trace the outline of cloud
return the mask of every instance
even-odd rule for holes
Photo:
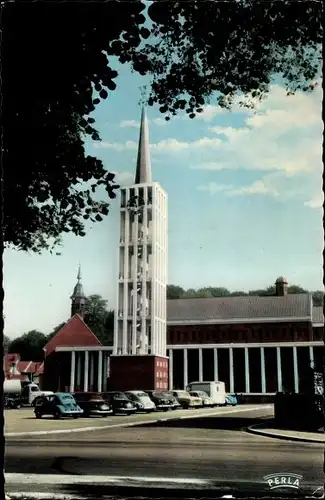
[[[123,128],[126,127],[130,127],[139,128],[140,124],[140,123],[134,120],[124,120],[126,121],[122,121],[119,126]]]
[[[237,196],[258,195],[267,195],[275,197],[279,196],[279,192],[275,189],[269,186],[262,180],[256,180],[251,185],[242,187],[234,190],[229,191],[227,194],[230,196]]]
[[[158,126],[166,126],[168,122],[163,118],[154,118],[156,119],[151,119],[149,120],[149,124],[153,123],[154,124]]]
[[[115,172],[117,171],[113,172],[115,175],[115,179],[114,179],[117,184],[121,186],[127,186],[131,185],[134,181],[134,173],[128,172],[127,171],[121,172]]]
[[[210,158],[206,150],[197,163],[193,157],[191,168],[202,170],[244,169],[262,171],[282,171],[287,173],[314,172],[318,173],[322,171],[321,151],[322,153],[321,89],[317,88],[312,94],[299,92],[293,96],[287,96],[283,88],[275,85],[271,89],[269,97],[257,106],[257,112],[254,114],[250,112],[246,113],[242,127],[218,126],[210,127],[209,132],[215,134],[217,138],[222,139],[217,158]]]
[[[137,142],[131,141],[127,141],[124,143],[111,143],[103,141],[98,143],[97,143],[93,146],[97,149],[112,149],[116,151],[121,152],[127,150],[137,150],[138,146]]]
[[[233,186],[230,185],[220,184],[213,182],[211,182],[205,185],[201,185],[197,187],[198,190],[207,192],[212,196],[218,193],[230,190]]]
[[[120,122],[119,127],[124,128],[135,128],[139,129],[140,125],[140,122],[135,120],[125,120]],[[168,122],[163,118],[158,118],[160,117],[152,119],[148,119],[148,124],[150,125],[165,126]]]
[[[314,209],[318,209],[323,207],[324,200],[324,196],[322,195],[318,195],[316,196],[308,201],[307,201],[303,204],[307,207]]]
[[[206,121],[211,121],[215,116],[224,114],[228,111],[224,109],[217,105],[207,105],[203,107],[203,111],[202,112],[197,114],[195,119],[200,119]]]
[[[173,138],[169,138],[156,143],[150,144],[150,149],[154,152],[176,152],[188,149],[200,149],[205,148],[214,149],[219,148],[222,142],[219,138],[214,138],[204,137],[193,142],[179,141]],[[104,141],[100,143],[96,143],[94,147],[98,148],[111,149],[121,152],[127,150],[134,150],[138,148],[138,144],[133,141],[127,141],[123,143],[110,143]]]
[[[239,196],[267,196],[275,199],[279,202],[286,202],[290,200],[296,200],[311,208],[318,208],[322,206],[323,200],[323,195],[316,195],[306,202],[306,193],[317,193],[318,183],[317,177],[303,174],[288,174],[284,172],[278,171],[263,175],[250,183],[242,186],[227,185],[215,182],[208,182],[207,184],[198,186],[197,189],[201,191],[205,191],[209,192],[211,196],[221,192],[230,197]]]

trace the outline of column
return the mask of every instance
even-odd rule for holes
[[[169,349],[169,390],[173,390],[173,350],[171,349]]]
[[[90,385],[91,391],[94,391],[94,368],[95,368],[94,364],[95,358],[94,359],[95,353],[96,352],[91,352],[90,355]]]
[[[314,351],[313,346],[309,346],[309,355],[310,361],[310,365],[313,369],[315,367],[314,358]]]
[[[188,384],[188,356],[187,349],[184,349],[183,353],[184,357],[184,389],[186,389],[186,387]]]
[[[278,392],[282,392],[282,375],[281,358],[281,354],[280,347],[277,347],[277,378]]]
[[[299,383],[298,366],[297,351],[297,347],[295,346],[293,346],[293,360],[294,378],[294,391],[295,393],[299,393]]]
[[[203,381],[203,357],[202,348],[199,348],[199,380],[200,382]]]
[[[97,388],[98,392],[102,392],[102,377],[103,365],[103,361],[102,357],[103,353],[104,352],[100,351],[98,353],[98,373]]]
[[[264,347],[262,347],[260,348],[261,366],[261,383],[262,393],[266,393],[266,387],[265,368],[265,356]]]
[[[75,382],[75,351],[71,351],[71,358],[70,377],[70,392],[72,392],[73,393],[75,389],[74,390]]]
[[[76,384],[77,386],[79,392],[81,388],[81,352],[77,352],[76,354],[77,360],[77,382]]]
[[[246,393],[250,393],[250,383],[249,364],[249,352],[247,347],[244,348],[245,358],[245,391]]]
[[[107,353],[108,352],[104,351],[103,356],[103,392],[106,392],[107,390]]]
[[[233,393],[234,391],[234,372],[233,353],[233,349],[231,346],[229,349],[229,364],[230,382],[230,393]]]
[[[218,381],[219,377],[218,372],[218,352],[217,348],[214,348],[214,380],[217,381]]]
[[[84,392],[88,392],[88,385],[89,367],[89,352],[87,351],[85,351],[85,358],[84,375]]]

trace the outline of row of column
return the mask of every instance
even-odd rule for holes
[[[70,392],[75,392],[75,387],[81,388],[81,382],[83,379],[83,392],[88,392],[90,386],[93,390],[96,386],[96,392],[105,392],[107,389],[107,382],[109,358],[107,353],[104,351],[93,352],[85,351],[71,351],[70,380]],[[84,364],[83,377],[82,374],[82,355],[84,352]],[[97,371],[97,379],[95,382],[95,372]],[[95,368],[95,363],[97,363],[97,370]]]
[[[299,392],[299,379],[298,366],[297,347],[292,345],[293,353],[294,390],[295,394]],[[276,347],[277,361],[277,388],[278,392],[282,392],[282,380],[281,347]],[[266,393],[265,351],[265,347],[260,347],[261,371],[261,383],[262,393]],[[229,375],[230,380],[229,387],[229,391],[230,393],[234,392],[234,371],[233,348],[229,347]],[[250,380],[248,347],[244,347],[245,359],[245,392],[250,394]],[[188,384],[188,349],[183,349],[184,361],[184,389]],[[169,378],[170,388],[173,389],[173,350],[169,349]],[[203,349],[199,348],[199,382],[203,381]],[[218,381],[218,348],[214,348],[214,380]],[[311,365],[314,365],[314,355],[313,346],[309,346],[309,357]]]

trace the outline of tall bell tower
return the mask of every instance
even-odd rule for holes
[[[167,194],[158,182],[152,182],[148,125],[145,108],[142,108],[137,162],[134,185],[121,189],[120,216],[119,271],[117,290],[117,308],[115,316],[114,341],[114,355],[111,359],[111,374],[118,373],[120,380],[118,390],[139,389],[168,389],[168,359],[166,355],[166,328],[167,304],[166,299],[168,248],[167,232],[168,200]],[[137,373],[146,373],[146,380],[138,380]],[[113,385],[118,382],[112,380]]]

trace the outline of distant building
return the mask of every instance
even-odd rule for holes
[[[19,380],[24,383],[28,383],[33,381],[37,383],[39,382],[40,378],[43,374],[44,366],[44,362],[25,361],[21,361],[19,353],[11,353],[4,356],[3,366],[4,374],[5,379],[15,379]]]
[[[169,388],[182,389],[191,381],[204,380],[221,380],[226,382],[227,391],[251,395],[270,395],[282,390],[297,392],[304,389],[304,380],[311,364],[319,373],[324,371],[324,320],[322,307],[313,307],[311,294],[286,294],[286,289],[277,288],[278,296],[262,297],[251,296],[214,298],[180,299],[167,301],[167,354],[169,358]],[[44,381],[48,390],[105,391],[110,387],[110,359],[114,347],[103,346],[77,312],[50,341],[45,347],[45,368]],[[133,356],[138,372],[144,373],[143,364],[146,360],[141,356]]]

